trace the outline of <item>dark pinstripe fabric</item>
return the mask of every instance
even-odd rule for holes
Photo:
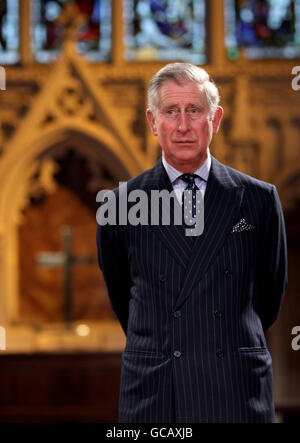
[[[286,242],[283,216],[276,188],[225,166],[212,157],[212,165],[205,195],[205,222],[203,234],[195,241],[185,236],[182,226],[104,226],[98,229],[97,241],[100,265],[108,288],[111,304],[127,336],[126,348],[123,354],[123,359],[119,407],[119,421],[125,422],[273,422],[274,416],[271,357],[266,345],[264,332],[275,320],[287,285]],[[160,159],[156,166],[128,182],[128,192],[134,189],[142,189],[149,193],[151,189],[173,189]],[[232,228],[243,218],[255,229],[232,233]]]

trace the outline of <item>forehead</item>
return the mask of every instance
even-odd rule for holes
[[[169,104],[176,105],[182,105],[191,103],[200,105],[207,106],[207,102],[206,95],[202,86],[195,82],[187,80],[183,82],[179,85],[175,81],[167,80],[161,86],[159,90],[158,101],[158,106],[160,107],[165,106]]]

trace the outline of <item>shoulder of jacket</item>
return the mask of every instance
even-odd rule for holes
[[[269,193],[273,192],[275,186],[271,183],[262,180],[254,177],[228,166],[223,165],[227,170],[228,173],[235,182],[237,184],[246,188],[256,188],[266,192]]]

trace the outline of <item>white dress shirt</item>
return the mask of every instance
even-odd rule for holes
[[[182,206],[182,198],[183,192],[187,186],[187,183],[177,177],[182,176],[183,172],[179,171],[168,163],[162,154],[162,161],[178,200]],[[211,164],[211,158],[209,148],[208,150],[208,154],[206,159],[196,171],[192,172],[200,177],[195,178],[195,183],[199,189],[202,195],[203,200],[204,198],[205,192],[207,184],[208,177],[210,172]]]

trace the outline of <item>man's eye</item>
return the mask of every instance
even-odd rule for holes
[[[199,110],[195,108],[191,108],[191,109],[187,111],[192,114],[196,114],[200,111]]]
[[[172,115],[176,114],[175,113],[175,110],[174,110],[170,109],[172,110],[167,110],[167,114]]]

